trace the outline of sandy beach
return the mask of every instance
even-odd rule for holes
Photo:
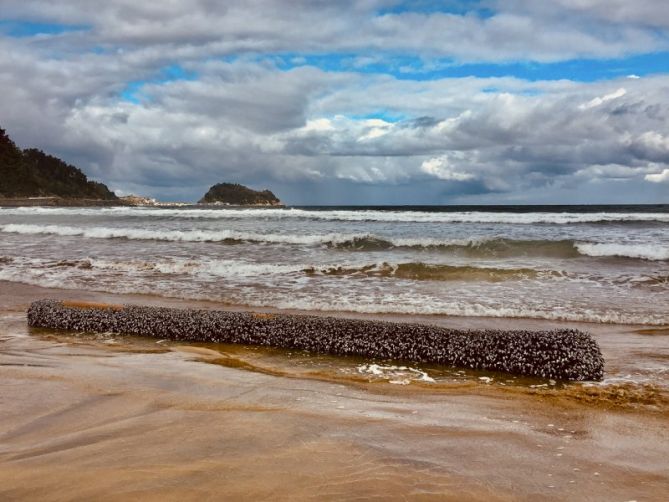
[[[358,371],[365,362],[244,347],[169,344],[150,339],[76,335],[28,329],[24,312],[31,301],[43,297],[177,306],[222,307],[211,303],[51,289],[4,282],[0,283],[0,499],[115,500],[134,498],[157,500],[311,500],[662,500],[669,486],[665,457],[669,451],[669,406],[661,381],[652,385],[608,384],[589,388],[579,384],[564,386],[471,373],[439,374],[439,368],[417,368],[436,378],[434,385],[414,378],[406,385],[391,384],[392,378]],[[639,331],[631,326],[589,324],[607,360],[608,376],[640,371],[668,358],[667,329]],[[519,325],[524,327],[552,325],[546,321],[454,318],[411,318],[454,326]]]

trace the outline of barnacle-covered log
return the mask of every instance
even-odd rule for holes
[[[600,380],[603,376],[603,358],[596,342],[588,333],[573,329],[563,329],[548,331],[500,330],[458,330],[428,325],[316,316],[167,308],[146,306],[117,306],[41,300],[33,303],[28,310],[28,321],[31,326],[86,332],[106,332],[154,337],[182,341],[234,343],[288,348],[335,355],[362,356],[382,360],[403,360],[509,373],[565,380]]]

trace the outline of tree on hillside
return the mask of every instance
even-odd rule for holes
[[[107,188],[104,184],[90,181],[81,170],[37,149],[28,149],[22,152],[9,137],[4,129],[0,128],[0,197],[20,197],[55,196],[65,198],[97,199],[112,200],[117,199],[116,195]]]

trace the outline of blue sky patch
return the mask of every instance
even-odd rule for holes
[[[475,15],[481,18],[487,18],[491,17],[495,14],[493,10],[485,6],[483,1],[478,0],[408,0],[404,1],[399,1],[392,5],[378,11],[377,15],[410,13],[431,14],[440,13],[458,15]]]
[[[362,120],[379,119],[390,123],[394,123],[409,119],[409,117],[405,114],[401,113],[395,110],[387,109],[380,109],[368,113],[362,114],[348,115],[349,118],[356,120]]]
[[[174,64],[162,68],[155,77],[147,79],[128,82],[123,90],[121,91],[120,96],[123,100],[134,104],[138,104],[143,101],[150,101],[149,97],[141,92],[146,84],[163,84],[176,81],[190,81],[197,80],[198,76],[197,72],[188,71],[178,64]]]
[[[147,81],[133,81],[128,83],[120,94],[120,97],[125,101],[130,102],[134,104],[139,104],[141,101],[141,91],[145,84],[146,85]]]
[[[278,68],[285,71],[302,66],[313,66],[327,72],[356,72],[366,74],[388,74],[398,79],[422,81],[468,77],[485,78],[512,77],[529,81],[555,80],[566,79],[582,82],[591,82],[618,78],[630,75],[643,76],[669,71],[669,52],[656,52],[614,59],[576,59],[551,63],[527,62],[493,63],[478,63],[460,64],[451,59],[427,59],[415,56],[399,55],[381,55],[369,56],[358,54],[297,54],[291,53],[260,57],[274,60]]]
[[[73,25],[57,23],[44,23],[32,21],[16,20],[0,20],[0,34],[11,37],[18,38],[22,38],[31,37],[39,35],[56,35],[68,32],[81,31],[89,30],[92,27],[84,25]]]

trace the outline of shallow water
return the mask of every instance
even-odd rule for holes
[[[229,304],[307,310],[507,317],[654,325],[669,325],[669,206],[526,208],[512,206],[494,209],[414,208],[163,209],[153,208],[0,208],[0,279],[38,285],[124,293],[142,293],[192,299],[213,300]]]
[[[635,339],[638,335],[632,331],[598,339],[608,359],[606,378],[600,382],[568,382],[435,365],[354,357],[339,357],[273,348],[201,343],[191,344],[113,335],[63,333],[52,330],[32,330],[33,335],[44,336],[50,340],[96,347],[103,345],[114,350],[133,352],[159,352],[175,350],[191,353],[193,357],[207,363],[264,374],[292,378],[308,379],[349,384],[375,384],[408,387],[407,392],[451,392],[455,390],[490,395],[529,395],[551,400],[567,400],[597,407],[633,410],[669,415],[669,336],[642,345]],[[632,338],[625,346],[627,350],[636,348],[627,355],[617,354],[613,349],[617,336]]]
[[[147,352],[190,351],[203,362],[269,375],[353,384],[382,384],[394,387],[407,387],[409,392],[450,392],[456,389],[465,392],[521,395],[578,402],[594,406],[643,411],[669,415],[669,328],[648,328],[641,325],[610,325],[598,323],[570,323],[533,319],[455,317],[393,314],[357,314],[335,313],[340,316],[429,324],[458,329],[498,329],[549,330],[570,327],[591,333],[601,348],[605,361],[604,379],[600,382],[563,382],[550,379],[510,375],[505,373],[360,357],[342,357],[276,348],[214,343],[187,343],[102,333],[76,333],[31,327],[31,336],[59,343],[129,352]],[[44,297],[74,299],[116,304],[144,304],[213,309],[230,308],[215,302],[194,302],[142,295],[115,295],[24,286],[0,281],[0,305],[4,294],[7,303],[23,302],[26,308],[30,300]],[[262,309],[266,312],[281,312],[275,309]],[[292,313],[305,314],[299,311],[288,311]]]

